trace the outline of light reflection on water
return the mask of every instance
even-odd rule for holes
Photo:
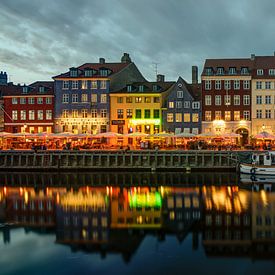
[[[275,248],[275,192],[264,190],[264,184],[260,184],[252,191],[251,184],[241,184],[236,174],[182,174],[178,173],[146,174],[103,174],[32,174],[0,175],[1,182],[0,191],[0,254],[1,273],[39,273],[68,274],[97,272],[102,273],[118,272],[123,273],[179,273],[183,270],[192,273],[205,273],[205,270],[228,274],[248,272],[254,274],[263,269],[267,272],[274,270]]]

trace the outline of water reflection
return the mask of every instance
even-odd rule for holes
[[[147,179],[145,184],[128,186],[129,175],[124,175],[125,181],[120,184],[97,185],[71,184],[60,186],[53,184],[55,178],[48,175],[46,181],[51,178],[52,184],[46,185],[39,185],[35,182],[24,185],[25,174],[20,180],[22,184],[5,182],[0,188],[0,218],[3,242],[7,244],[11,241],[10,232],[16,228],[21,227],[43,233],[49,232],[56,236],[56,243],[71,247],[72,251],[83,250],[89,252],[99,252],[103,258],[109,253],[118,253],[122,255],[125,262],[129,262],[143,241],[147,234],[153,234],[160,241],[164,240],[167,235],[174,234],[181,244],[189,233],[193,235],[193,250],[201,244],[207,256],[224,256],[260,258],[275,258],[275,192],[267,192],[259,187],[251,191],[250,185],[240,186],[234,176],[228,174],[228,181],[232,180],[230,185],[224,185],[220,181],[215,186],[210,175],[206,175],[204,179],[199,174],[194,184],[185,184],[186,177],[191,175],[178,175],[183,184],[173,185],[164,185],[148,184],[152,175]],[[213,178],[225,176],[216,174]],[[140,174],[142,180],[145,174]],[[158,178],[162,175],[154,175]]]

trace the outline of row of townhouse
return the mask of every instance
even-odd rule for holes
[[[100,58],[98,63],[86,63],[78,67],[72,67],[66,72],[53,77],[53,82],[38,81],[27,86],[16,85],[7,82],[7,75],[3,72],[0,77],[0,91],[3,102],[0,108],[2,115],[2,130],[13,133],[22,132],[38,133],[43,132],[70,132],[75,134],[90,133],[94,134],[111,131],[124,134],[139,132],[152,134],[164,131],[175,132],[191,132],[196,133],[200,132],[201,113],[200,102],[200,86],[198,82],[198,68],[193,66],[194,84],[189,84],[180,77],[176,82],[166,81],[163,75],[158,75],[156,82],[148,82],[140,72],[127,53],[124,53],[119,63],[106,63],[104,58]]]

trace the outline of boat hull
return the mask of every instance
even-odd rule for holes
[[[259,166],[250,164],[246,164],[242,163],[241,165],[240,163],[240,172],[245,174],[256,175],[275,175],[275,166],[263,166],[265,165]]]

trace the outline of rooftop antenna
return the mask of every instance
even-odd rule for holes
[[[158,70],[158,65],[159,63],[154,62],[152,63],[154,66],[156,78],[157,80]]]

